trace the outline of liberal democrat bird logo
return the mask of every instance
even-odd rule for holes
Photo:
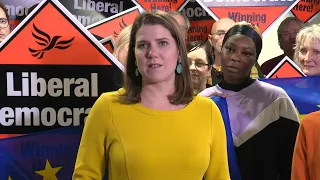
[[[124,21],[124,19],[122,19],[121,23],[119,23],[120,28],[120,32],[126,27],[127,27],[127,25]],[[114,32],[114,36],[117,38],[118,37],[120,33],[118,33],[115,31]]]
[[[42,59],[44,55],[45,52],[54,48],[61,49],[61,50],[69,48],[72,44],[71,43],[74,39],[74,37],[68,40],[58,40],[63,36],[55,36],[52,38],[46,33],[37,28],[35,24],[33,24],[33,27],[36,33],[32,32],[33,37],[36,39],[35,42],[44,48],[38,50],[30,48],[29,49],[30,52],[32,56],[39,58],[37,59]]]

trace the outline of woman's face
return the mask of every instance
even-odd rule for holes
[[[249,38],[243,35],[237,34],[229,37],[225,43],[222,48],[221,57],[221,62],[224,79],[227,82],[231,84],[238,84],[243,82],[249,75],[253,66],[255,63],[257,58],[256,49],[254,42]]]
[[[194,88],[201,91],[205,89],[206,87],[207,79],[209,75],[210,77],[211,71],[211,66],[209,65],[207,56],[205,51],[203,48],[199,48],[195,50],[188,53],[188,60],[190,71],[191,78]]]
[[[307,76],[320,75],[320,40],[312,41],[308,40],[304,40],[306,41],[302,42],[298,52],[298,59],[301,65],[301,68],[302,70]]]
[[[0,10],[0,20],[4,27],[5,28],[0,28],[0,43],[9,35],[10,31],[10,26],[7,18],[6,17],[5,12],[1,7]]]
[[[136,60],[139,71],[142,76],[144,84],[152,84],[166,82],[175,82],[175,71],[177,64],[179,56],[179,51],[175,40],[168,29],[167,29],[161,25],[144,25],[136,32],[135,52]]]

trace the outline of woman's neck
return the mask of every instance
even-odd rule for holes
[[[172,85],[166,83],[162,83],[160,84],[153,84],[143,85],[140,95],[141,97],[141,104],[146,107],[148,108],[160,110],[173,110],[180,109],[185,106],[183,105],[182,107],[175,105],[171,104],[168,98],[168,96],[174,94],[175,90],[175,88],[174,84]]]
[[[230,84],[224,80],[223,79],[221,83],[219,83],[219,85],[220,87],[226,90],[234,91],[237,92],[249,86],[254,82],[255,82],[254,78],[253,80],[249,75],[245,80],[240,83],[236,84]]]

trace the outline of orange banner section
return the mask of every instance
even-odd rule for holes
[[[211,20],[207,20],[195,21],[191,21],[190,23],[190,27],[188,33],[187,43],[194,41],[206,41],[208,38],[208,34],[210,34],[212,25],[215,21],[213,19]]]
[[[25,134],[0,134],[0,139],[2,139],[14,137],[21,136]]]
[[[65,16],[58,11],[60,11],[52,2],[48,2],[31,17],[27,23],[22,25],[19,29],[0,49],[0,64],[50,64],[73,65],[111,65],[106,56],[97,46],[69,17]]]
[[[305,76],[301,71],[297,65],[290,59],[287,57],[285,57],[266,77],[267,78],[284,78],[297,77],[301,77]]]
[[[160,10],[168,12],[171,11],[175,11],[179,9],[185,1],[186,0],[166,0],[165,2],[161,1],[153,0],[137,0],[135,1],[142,6],[146,11],[155,10]]]
[[[236,22],[245,21],[249,22],[258,26],[262,33],[288,8],[287,6],[279,6],[275,7],[230,7],[226,8],[216,7],[211,7],[210,10],[220,18],[228,17],[236,21]]]
[[[133,23],[135,19],[140,13],[138,9],[136,8],[131,11],[127,11],[123,13],[119,16],[114,16],[108,19],[101,21],[96,24],[94,24],[91,26],[87,27],[90,32],[95,35],[105,38],[109,36],[111,36],[116,40],[122,29],[123,29],[127,26],[133,24]]]
[[[286,62],[275,72],[274,73],[271,77],[272,78],[283,78],[298,77],[302,77],[303,75],[292,66],[289,62]]]
[[[307,22],[320,11],[320,1],[306,0],[301,0],[301,1],[291,9],[291,12],[298,18],[305,23]]]

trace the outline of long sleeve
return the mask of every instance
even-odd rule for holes
[[[306,135],[304,124],[304,120],[303,120],[299,129],[296,141],[293,158],[292,165],[292,175],[291,180],[310,180],[309,172],[308,169],[307,154]]]
[[[230,180],[229,170],[228,167],[227,148],[227,144],[225,127],[222,118],[221,114],[217,106],[213,102],[212,113],[212,140],[211,149],[210,162],[209,166],[205,175],[205,180]]]
[[[282,101],[282,104],[280,104],[280,117],[277,123],[278,127],[277,132],[277,160],[279,175],[280,175],[279,180],[290,180],[291,178],[291,174],[292,160],[295,143],[297,134],[299,127],[299,119],[295,109],[295,107],[292,101],[288,96],[288,100],[286,101]]]
[[[299,127],[298,123],[289,119],[283,118],[281,117],[278,121],[278,126],[279,126],[278,130],[277,147],[277,156],[278,168],[280,177],[279,180],[290,180],[291,174],[291,168],[293,153],[297,132]]]
[[[72,179],[75,180],[102,179],[105,173],[106,169],[107,157],[109,145],[108,138],[109,128],[109,124],[111,121],[111,113],[107,97],[102,94],[95,103],[90,111],[85,124],[80,144],[76,161],[75,166],[74,174]]]

